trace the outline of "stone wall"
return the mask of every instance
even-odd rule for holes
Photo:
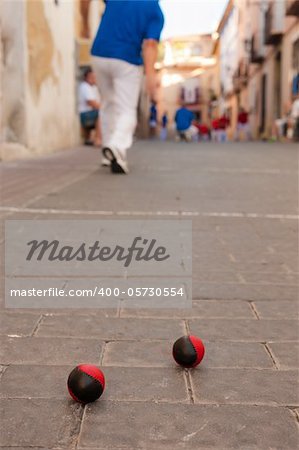
[[[27,122],[27,144],[30,149],[38,153],[46,152],[70,146],[78,142],[78,121],[76,109],[75,57],[74,3],[67,0],[60,1],[57,6],[54,2],[44,1],[37,2],[28,1],[26,5],[27,21],[26,37],[28,57],[27,56],[26,90]]]
[[[2,112],[1,131],[2,142],[6,142],[17,143],[25,145],[27,140],[26,129],[25,98],[25,79],[24,75],[26,68],[26,51],[25,28],[25,6],[24,2],[14,2],[13,9],[9,0],[4,0],[1,5],[1,51],[2,55],[1,60],[1,108]]]
[[[75,39],[75,2],[64,0],[57,2],[44,0],[11,2],[10,0],[3,0],[2,4],[1,49],[1,85],[0,92],[2,117],[1,124],[1,159],[8,159],[49,152],[71,146],[79,142],[79,123],[76,108],[76,83],[75,78],[76,70]]]

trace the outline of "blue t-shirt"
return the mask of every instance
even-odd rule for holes
[[[106,7],[101,22],[91,49],[91,54],[95,56],[120,59],[135,65],[142,65],[142,44],[145,39],[151,39],[159,41],[161,32],[164,24],[164,17],[159,5],[158,0],[144,0],[140,1],[132,0],[106,0]]]
[[[189,110],[185,108],[181,108],[177,110],[175,117],[176,126],[178,131],[184,131],[188,129],[191,126],[192,122],[195,118],[195,117],[194,113]]]

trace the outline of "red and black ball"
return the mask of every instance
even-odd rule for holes
[[[104,390],[105,386],[105,378],[103,373],[97,366],[85,364],[81,364],[74,368],[69,375],[67,383],[68,389],[70,394],[73,399],[79,402],[84,404],[92,402],[98,399],[102,394]]]
[[[185,368],[193,368],[197,366],[202,360],[204,356],[205,352],[205,348],[203,343],[200,338],[195,336],[189,335],[188,336],[184,336],[180,338],[174,343],[173,348],[173,356],[176,362],[181,366]]]

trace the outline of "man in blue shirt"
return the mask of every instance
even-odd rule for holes
[[[193,112],[182,106],[176,111],[175,118],[176,128],[180,139],[188,141],[193,139],[192,138],[197,134],[197,130],[192,124],[195,119],[195,116]]]
[[[115,173],[128,173],[126,153],[132,144],[133,136],[137,121],[137,107],[144,70],[146,76],[147,90],[151,98],[155,99],[156,82],[154,65],[157,59],[158,43],[164,22],[163,15],[157,0],[105,0],[106,7],[96,36],[92,46],[93,64],[101,96],[101,103],[103,146],[103,156],[111,161],[111,170]]]

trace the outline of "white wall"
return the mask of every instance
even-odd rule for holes
[[[27,31],[28,53],[26,76],[26,104],[27,126],[27,146],[35,153],[43,153],[71,146],[78,142],[78,120],[75,99],[75,32],[74,28],[75,4],[68,0],[61,0],[57,6],[54,2],[43,0],[39,2],[27,2]]]
[[[233,90],[233,86],[232,77],[238,66],[239,58],[239,51],[238,44],[239,40],[238,31],[238,10],[235,6],[230,14],[224,27],[221,33],[220,40],[220,81],[224,89],[224,93],[228,93]]]
[[[25,3],[20,1],[12,2],[8,0],[1,1],[1,51],[1,88],[2,94],[0,98],[2,111],[0,136],[2,141],[17,142],[26,145],[26,125],[25,102],[25,93],[24,76],[26,52],[25,39]]]

